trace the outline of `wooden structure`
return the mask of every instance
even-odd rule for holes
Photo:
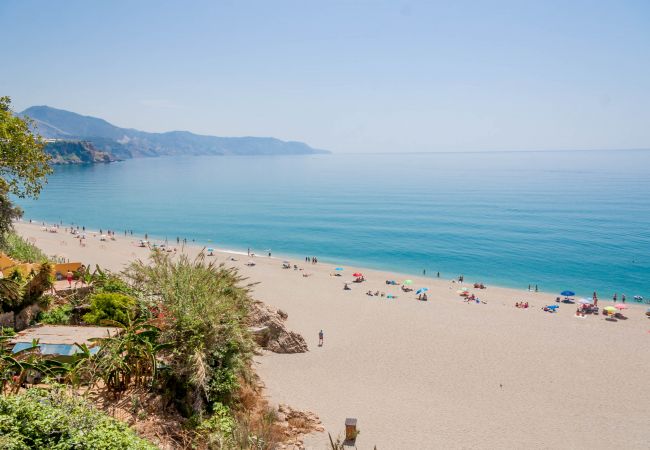
[[[357,419],[355,418],[346,418],[345,423],[345,430],[346,441],[355,441],[358,433],[357,426]]]

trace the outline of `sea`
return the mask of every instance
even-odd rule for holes
[[[367,267],[432,277],[451,278],[463,275],[466,281],[526,289],[530,286],[545,292],[575,291],[578,296],[590,296],[595,290],[602,299],[625,293],[630,303],[636,294],[650,300],[650,150],[615,150],[609,151],[469,152],[358,154],[332,154],[297,156],[214,156],[139,158],[116,163],[79,166],[57,166],[37,200],[16,199],[25,212],[25,218],[48,223],[77,224],[90,228],[149,235],[150,240],[176,242],[177,238],[220,249],[267,254],[301,262],[308,255],[346,267]]]

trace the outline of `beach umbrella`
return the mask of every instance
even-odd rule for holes
[[[621,303],[614,305],[614,307],[619,310],[627,309],[628,307],[627,305]]]
[[[428,288],[421,288],[416,291],[416,294],[420,294],[424,292],[428,291]]]
[[[341,271],[345,270],[341,267],[338,267],[333,270],[337,271]]]
[[[361,277],[364,275],[361,273],[357,272],[352,274],[354,275],[352,276],[357,277]]]
[[[402,283],[405,285],[409,285],[413,283],[413,281],[409,279],[406,280]]]
[[[607,306],[602,309],[605,311],[609,312],[613,312],[617,309],[613,306]]]
[[[567,290],[560,292],[560,295],[567,297],[570,297],[575,295],[575,292]]]
[[[214,252],[214,249],[212,248],[207,248],[207,251],[210,252]]]
[[[554,310],[560,307],[559,306],[559,305],[549,305],[545,308]]]
[[[459,290],[466,292],[469,291],[469,288],[465,287],[463,287]]]
[[[593,300],[588,298],[584,298],[580,300],[579,299],[579,303],[584,304],[593,304]]]

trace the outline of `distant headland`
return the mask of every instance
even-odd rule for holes
[[[303,142],[285,141],[270,137],[223,137],[199,135],[186,131],[173,131],[161,133],[151,133],[129,128],[120,128],[102,119],[46,106],[33,106],[23,111],[18,115],[31,118],[35,123],[36,131],[46,139],[46,149],[53,157],[53,163],[59,164],[109,162],[133,158],[178,155],[296,155],[325,154],[331,152],[313,148]]]

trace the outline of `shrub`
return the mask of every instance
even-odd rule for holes
[[[68,395],[62,388],[56,387],[49,392],[42,389],[30,389],[18,395],[0,396],[0,448],[11,450],[44,449],[122,449],[143,450],[156,449],[154,445],[140,438],[126,425],[100,412],[80,398]]]
[[[90,312],[83,316],[84,321],[91,324],[100,324],[104,321],[113,321],[125,324],[129,323],[129,318],[133,318],[136,308],[136,303],[135,299],[126,295],[118,293],[98,293],[91,296]]]
[[[73,307],[67,303],[63,305],[57,306],[47,311],[41,311],[37,317],[37,321],[45,324],[54,325],[66,325],[70,323]]]
[[[5,235],[4,242],[1,249],[3,251],[10,257],[17,261],[33,263],[42,262],[48,260],[47,256],[37,247],[33,245],[14,232],[10,232]]]
[[[247,322],[251,300],[248,287],[239,285],[243,280],[234,269],[212,263],[206,264],[203,256],[191,261],[185,254],[173,260],[168,255],[153,252],[151,264],[136,261],[125,272],[136,293],[145,305],[153,310],[165,311],[162,328],[161,341],[172,346],[165,359],[169,366],[168,382],[167,387],[172,393],[180,412],[188,416],[196,415],[200,417],[218,402],[230,406],[239,387],[238,379],[249,377],[253,345]]]

